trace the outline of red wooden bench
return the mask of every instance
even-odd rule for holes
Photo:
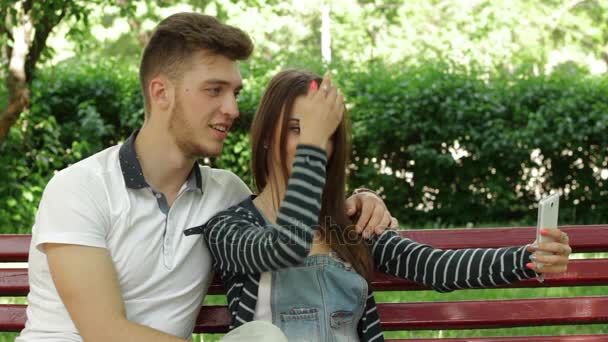
[[[603,296],[498,300],[426,302],[414,303],[382,303],[377,306],[384,331],[405,330],[429,330],[478,329],[556,325],[600,324],[606,327],[601,334],[558,336],[492,337],[466,338],[425,339],[416,338],[415,341],[533,341],[537,342],[550,341],[580,342],[587,341],[608,341],[608,293]],[[403,235],[422,243],[427,243],[439,248],[448,249],[495,247],[522,245],[534,240],[534,228],[526,227],[479,229],[403,230]],[[531,279],[507,287],[516,288],[588,286],[608,285],[608,258],[572,260],[566,273],[555,275],[548,275],[543,284]],[[589,225],[585,226],[565,226],[561,227],[569,236],[574,252],[608,252],[608,225]],[[199,315],[195,329],[197,333],[222,333],[227,331],[229,316],[225,306],[204,306]],[[26,296],[28,292],[28,280],[27,269],[21,268],[0,269],[0,297]],[[30,235],[0,235],[0,262],[27,262]],[[14,332],[22,330],[26,319],[25,305],[0,304],[0,331]],[[376,291],[418,291],[427,289],[414,283],[377,273],[372,285]],[[210,294],[224,294],[221,284],[216,279],[209,290]],[[504,287],[494,291],[505,291]]]

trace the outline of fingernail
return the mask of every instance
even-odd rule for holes
[[[530,255],[530,260],[535,261],[537,258],[535,255]]]
[[[318,85],[316,81],[317,80],[312,80],[310,84],[310,89],[312,90],[316,90],[318,89]]]
[[[534,244],[530,245],[532,248],[536,249],[540,248],[539,247],[537,243],[532,243]]]
[[[526,266],[527,268],[531,269],[535,268],[534,267],[533,263],[527,263]]]
[[[547,235],[548,231],[545,229],[541,229],[540,231],[541,235]]]

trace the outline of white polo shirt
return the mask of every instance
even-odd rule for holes
[[[241,201],[251,193],[246,185],[232,172],[195,165],[187,181],[182,187],[170,209],[164,195],[152,189],[144,179],[134,148],[135,132],[124,144],[108,148],[57,173],[47,185],[40,203],[34,226],[29,258],[29,291],[26,326],[16,341],[82,341],[54,286],[49,270],[46,255],[38,248],[45,243],[63,243],[106,248],[109,252],[115,266],[128,320],[183,338],[190,339],[197,315],[212,277],[211,256],[200,234],[184,235],[185,230],[203,225],[214,214]]]

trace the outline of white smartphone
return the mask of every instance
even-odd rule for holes
[[[540,230],[544,228],[557,228],[558,221],[559,203],[559,195],[560,194],[556,193],[551,195],[540,200],[538,208],[538,212],[536,232],[536,242],[551,242],[555,240],[550,237],[541,235]],[[535,252],[539,255],[545,255],[551,253],[543,252]],[[537,267],[539,265],[543,266],[539,263],[536,263]]]

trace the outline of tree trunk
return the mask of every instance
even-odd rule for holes
[[[5,141],[9,131],[19,118],[21,113],[30,105],[30,88],[37,62],[46,46],[47,38],[55,26],[63,19],[67,12],[68,2],[61,2],[59,7],[51,9],[49,13],[40,15],[39,21],[35,23],[32,14],[33,0],[24,0],[16,4],[17,15],[14,25],[9,30],[10,17],[6,18],[4,26],[0,28],[9,38],[12,43],[12,48],[9,43],[4,46],[4,54],[9,57],[9,68],[6,83],[9,95],[9,101],[5,108],[0,112],[0,146]]]
[[[6,106],[0,114],[0,146],[5,141],[9,131],[11,127],[15,124],[23,110],[29,105],[30,96],[29,89],[25,88],[20,88],[22,89],[10,90],[11,94],[8,104]]]
[[[30,97],[30,92],[26,74],[26,62],[31,44],[33,28],[33,24],[30,11],[27,3],[19,3],[17,8],[18,12],[17,20],[12,31],[13,44],[12,48],[6,46],[9,58],[9,67],[6,84],[9,95],[9,101],[6,106],[0,113],[0,145],[4,142],[12,125],[17,121],[22,111],[29,105]]]

